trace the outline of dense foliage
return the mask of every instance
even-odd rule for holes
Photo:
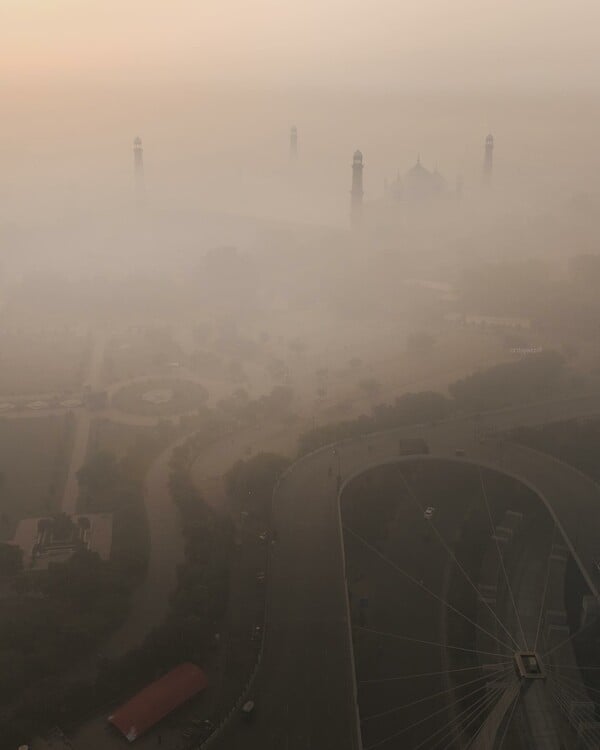
[[[371,415],[362,415],[353,419],[318,427],[302,435],[299,441],[299,453],[302,455],[334,442],[378,431],[402,426],[435,421],[446,418],[452,413],[453,405],[449,399],[441,394],[433,392],[422,392],[418,393],[406,393],[399,397],[391,404],[381,404],[373,407]]]
[[[373,407],[371,414],[315,428],[302,435],[299,440],[299,454],[303,455],[325,445],[373,432],[401,427],[405,425],[425,424],[448,418],[454,415],[520,405],[540,400],[559,397],[573,392],[580,383],[573,380],[565,366],[564,358],[556,352],[548,351],[531,355],[519,360],[501,364],[459,380],[449,386],[450,397],[431,391],[403,394],[390,404],[381,404]]]
[[[277,454],[267,453],[261,453],[249,459],[237,461],[229,471],[225,477],[227,493],[236,510],[249,512],[255,516],[265,519],[269,516],[272,492],[278,478],[284,470],[290,463],[288,459]]]
[[[449,390],[458,408],[465,411],[500,408],[522,404],[555,396],[565,387],[565,359],[555,351],[544,351],[514,362],[504,363],[471,375],[450,385]]]

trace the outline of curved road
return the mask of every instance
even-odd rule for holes
[[[212,747],[261,750],[330,750],[334,748],[360,748],[347,608],[336,471],[338,454],[343,479],[384,462],[398,460],[400,438],[424,438],[433,457],[454,458],[457,448],[465,451],[464,459],[510,474],[531,487],[544,500],[560,527],[593,592],[597,593],[597,582],[592,572],[597,546],[595,530],[600,519],[600,489],[589,479],[568,465],[524,447],[492,439],[480,442],[479,435],[520,425],[538,424],[600,412],[600,396],[593,396],[508,410],[475,418],[456,419],[433,426],[404,428],[340,443],[334,456],[331,445],[299,460],[285,474],[274,494],[274,527],[278,533],[278,542],[272,547],[264,657],[252,694],[257,706],[254,724],[248,726],[235,717]]]

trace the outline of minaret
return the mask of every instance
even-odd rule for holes
[[[142,141],[139,136],[134,139],[133,145],[134,161],[134,175],[136,192],[137,198],[143,198],[145,193],[144,176],[143,153]]]
[[[351,212],[351,221],[353,226],[357,226],[360,222],[362,213],[363,193],[363,156],[359,149],[354,154],[352,166]]]
[[[295,125],[291,127],[290,134],[289,152],[290,160],[292,161],[296,160],[297,156],[297,128]]]
[[[485,141],[485,150],[483,172],[483,180],[485,185],[490,185],[492,179],[493,161],[494,139],[493,134],[488,134]]]

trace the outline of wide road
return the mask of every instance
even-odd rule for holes
[[[465,452],[459,460],[472,461],[509,474],[525,482],[543,498],[563,532],[593,592],[597,592],[593,561],[597,552],[595,529],[600,519],[600,491],[592,481],[569,466],[537,452],[492,438],[480,443],[480,435],[510,428],[600,413],[600,395],[535,405],[474,418],[457,419],[433,425],[405,428],[340,443],[335,455],[331,446],[304,457],[286,472],[274,495],[274,528],[279,536],[271,551],[264,656],[251,696],[256,702],[255,722],[246,725],[236,716],[213,746],[237,750],[327,750],[360,748],[343,565],[343,546],[340,532],[336,475],[339,466],[344,481],[374,465],[398,459],[400,438],[424,438],[433,457],[454,458],[457,448]]]

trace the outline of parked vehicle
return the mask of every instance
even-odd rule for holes
[[[424,516],[425,520],[430,520],[432,519],[435,512],[435,508],[431,506],[430,506],[426,508],[424,512]]]
[[[246,721],[250,721],[253,717],[255,709],[255,704],[253,700],[249,700],[241,707],[241,712],[243,717]]]

